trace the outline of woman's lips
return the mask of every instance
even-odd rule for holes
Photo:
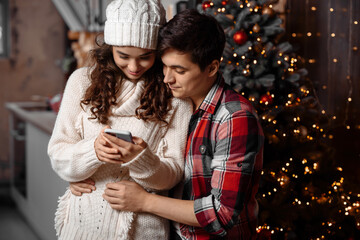
[[[137,76],[141,74],[141,71],[134,72],[130,71],[127,72],[131,75],[136,76]]]

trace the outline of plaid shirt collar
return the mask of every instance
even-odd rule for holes
[[[218,73],[217,79],[205,98],[199,107],[199,109],[200,109],[211,114],[214,114],[216,107],[219,102],[220,98],[222,94],[225,82],[222,76],[222,74]]]

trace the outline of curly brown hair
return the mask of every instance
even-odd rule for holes
[[[90,51],[90,60],[89,75],[91,79],[91,84],[86,91],[85,95],[80,104],[83,105],[91,105],[90,111],[93,115],[90,119],[98,119],[99,122],[103,124],[109,124],[109,118],[111,114],[110,107],[116,105],[116,96],[120,89],[121,83],[122,81],[126,80],[124,73],[118,68],[114,61],[112,50],[112,46],[102,42],[98,35],[96,42],[98,47]],[[163,81],[162,68],[162,63],[159,57],[156,57],[154,65],[143,75],[144,83],[144,90],[140,99],[140,105],[135,111],[136,116],[140,119],[154,121],[161,121],[167,124],[166,117],[167,114],[170,109],[170,101],[172,95],[170,90]]]

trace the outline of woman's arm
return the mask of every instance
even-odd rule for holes
[[[88,83],[86,67],[75,71],[70,77],[65,88],[60,108],[48,146],[48,154],[50,158],[53,170],[65,181],[73,182],[80,181],[89,178],[97,169],[102,163],[96,156],[94,145],[95,137],[88,139],[83,139],[82,129],[82,125],[79,121],[79,114],[83,111],[80,105],[80,102]]]
[[[175,104],[173,105],[174,111],[167,127],[168,128],[163,139],[162,139],[155,155],[148,147],[147,147],[131,161],[123,165],[128,167],[130,171],[130,176],[138,183],[146,189],[157,190],[166,190],[170,189],[178,183],[183,178],[184,164],[184,154],[187,135],[187,131],[190,117],[192,113],[192,104],[188,101],[174,99]]]

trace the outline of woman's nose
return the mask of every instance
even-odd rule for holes
[[[139,65],[137,60],[130,60],[129,64],[128,65],[129,70],[132,72],[137,72],[139,68]]]

